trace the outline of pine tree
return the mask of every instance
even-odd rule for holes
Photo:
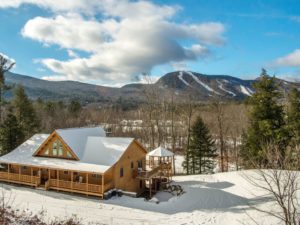
[[[192,174],[211,173],[215,165],[214,160],[216,156],[216,150],[214,142],[211,135],[210,136],[209,130],[203,121],[201,117],[198,117],[192,127],[191,131],[191,135],[190,146],[186,153],[186,159],[184,165],[186,170],[187,169],[186,165],[189,164],[189,171],[187,171],[188,174]],[[186,160],[190,160],[188,163]]]
[[[285,126],[283,106],[279,103],[282,96],[278,88],[275,77],[268,76],[266,70],[263,69],[259,80],[253,85],[256,91],[249,99],[250,104],[252,105],[252,109],[249,115],[249,128],[243,136],[241,154],[245,166],[250,166],[250,164],[254,164],[262,166],[266,163],[266,159],[264,159],[263,154],[264,146],[272,142],[279,146],[281,152],[281,156],[284,157],[284,153],[288,142],[288,135]]]
[[[15,110],[15,114],[17,119],[24,134],[24,137],[27,138],[31,136],[37,132],[39,130],[40,124],[35,111],[33,107],[32,103],[28,98],[23,87],[21,86],[17,86],[14,93],[14,98],[12,102],[12,104]]]
[[[300,142],[300,91],[297,89],[295,88],[291,90],[291,91],[288,98],[289,100],[289,104],[287,114],[287,124],[288,130],[292,139],[291,141],[291,145],[294,146],[298,144],[299,146]]]
[[[9,60],[9,59],[0,53],[0,123],[2,120],[2,108],[4,100],[3,99],[3,92],[8,88],[5,84],[5,73],[12,69],[15,64],[16,63]]]
[[[10,109],[8,114],[6,118],[3,122],[0,127],[0,141],[1,151],[1,155],[5,154],[11,151],[17,147],[18,145],[22,143],[23,139],[23,133],[21,128],[18,123],[17,119],[13,113],[11,109]]]

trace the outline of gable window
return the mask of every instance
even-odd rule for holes
[[[120,169],[120,177],[123,177],[124,175],[124,171],[123,167],[121,168]]]
[[[61,142],[59,140],[58,142],[58,146],[59,146],[58,150],[58,154],[59,156],[63,156],[63,147]]]
[[[44,153],[44,155],[49,155],[49,149],[47,148]]]
[[[67,154],[66,154],[68,158],[72,158],[72,156],[70,152],[68,151],[67,150]]]
[[[52,154],[55,156],[57,155],[57,144],[55,141],[53,144]]]

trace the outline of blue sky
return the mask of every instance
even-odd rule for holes
[[[300,79],[300,13],[300,3],[295,0],[229,0],[225,1],[209,0],[166,1],[158,0],[152,2],[103,0],[62,0],[60,6],[49,0],[19,0],[15,1],[3,0],[0,7],[0,52],[16,61],[16,66],[13,71],[19,73],[50,80],[73,80],[108,85],[122,85],[126,83],[139,81],[139,74],[148,73],[156,77],[177,69],[194,71],[207,74],[228,74],[245,79],[249,79],[257,77],[262,67],[267,68],[270,74],[289,79]]]

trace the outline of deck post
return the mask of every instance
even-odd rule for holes
[[[86,173],[86,192],[88,192],[88,173]]]
[[[8,164],[8,175],[7,179],[9,180],[10,170],[10,164]]]
[[[57,170],[57,188],[59,188],[59,170]]]
[[[33,171],[32,167],[30,167],[31,169],[31,183],[33,183]]]
[[[150,177],[149,182],[149,187],[150,199],[151,197],[151,192],[152,186],[151,181],[152,179]]]
[[[50,187],[51,177],[51,171],[49,167],[48,169],[48,189]]]
[[[73,171],[71,171],[71,190],[73,190]]]
[[[102,176],[102,195],[104,195],[104,190],[105,192],[104,187],[104,174],[100,175]]]
[[[21,166],[19,164],[19,182],[21,179]]]

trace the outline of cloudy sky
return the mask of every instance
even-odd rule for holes
[[[135,1],[121,0],[0,0],[0,53],[16,61],[16,66],[13,71],[19,73],[50,80],[73,80],[106,85],[118,86],[131,82],[139,82],[143,73],[152,74],[153,80],[168,72],[176,70],[190,70],[207,74],[227,74],[246,79],[254,78],[259,74],[262,67],[267,68],[270,74],[289,79],[300,79],[300,3],[296,0],[192,0],[183,1],[175,0]]]

